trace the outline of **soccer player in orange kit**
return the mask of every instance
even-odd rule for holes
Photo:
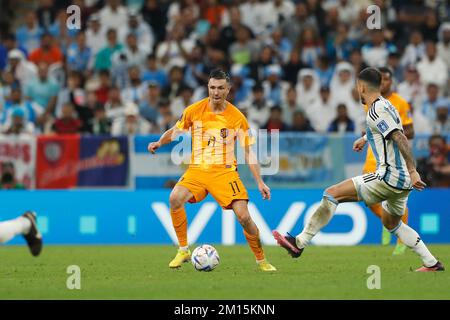
[[[383,97],[391,102],[392,105],[398,110],[403,128],[405,136],[410,140],[414,138],[414,133],[413,120],[411,116],[411,108],[408,102],[397,93],[392,91],[392,71],[386,67],[382,67],[378,69],[382,76],[380,91]],[[363,174],[376,172],[376,160],[372,150],[368,145],[366,160],[363,169]],[[398,238],[397,244],[393,252],[394,255],[402,254],[405,252],[407,247]],[[391,242],[391,234],[383,226],[382,239],[382,244],[387,245]],[[381,202],[370,207],[371,211],[381,218],[382,212]],[[407,224],[408,220],[408,208],[406,208],[403,216],[402,217],[402,221]],[[366,113],[368,109],[367,106],[365,106]]]
[[[190,166],[173,189],[170,196],[170,213],[179,244],[179,250],[175,257],[169,264],[169,268],[177,268],[190,260],[190,253],[187,236],[187,219],[184,205],[187,201],[193,203],[202,201],[209,192],[223,208],[233,210],[244,230],[244,234],[255,257],[261,271],[277,271],[266,259],[260,240],[258,228],[250,216],[248,208],[248,195],[237,171],[237,163],[234,153],[234,146],[237,138],[245,151],[245,159],[257,183],[259,189],[264,199],[270,200],[270,189],[263,181],[260,174],[260,168],[250,147],[254,142],[249,132],[249,126],[246,118],[236,107],[226,100],[231,87],[230,78],[224,71],[218,69],[211,72],[208,84],[209,97],[192,104],[185,109],[181,118],[174,127],[165,132],[157,142],[151,142],[148,147],[149,152],[154,153],[159,147],[172,141],[175,136],[181,132],[191,130],[192,140],[192,153]]]

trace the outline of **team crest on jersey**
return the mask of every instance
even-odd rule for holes
[[[381,133],[385,132],[389,127],[387,123],[383,120],[377,124],[377,128],[381,131]]]
[[[222,128],[220,131],[220,135],[224,140],[228,135],[228,129],[226,128]]]

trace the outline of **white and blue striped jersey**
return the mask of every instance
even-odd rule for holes
[[[388,185],[397,189],[408,190],[412,189],[411,181],[405,161],[396,143],[389,138],[391,133],[396,129],[403,131],[403,129],[398,112],[394,106],[386,99],[380,96],[373,102],[368,111],[366,121],[367,126],[366,131],[368,140],[375,156],[377,163],[377,167],[376,174],[378,178],[384,180]]]

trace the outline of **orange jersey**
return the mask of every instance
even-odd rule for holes
[[[411,115],[411,108],[408,102],[404,99],[397,93],[393,92],[387,99],[396,108],[399,113],[402,126],[404,126],[414,123]],[[363,170],[364,173],[375,172],[376,170],[376,160],[372,150],[368,144],[367,156],[366,154],[366,159]],[[368,109],[367,105],[364,106],[366,112],[367,114]]]
[[[213,112],[208,103],[209,98],[205,98],[187,107],[183,113],[182,117],[176,124],[176,128],[186,131],[191,129],[192,141],[192,150],[190,166],[192,168],[199,167],[203,168],[214,167],[236,169],[237,164],[235,156],[235,144],[237,138],[243,146],[248,146],[254,143],[249,133],[249,125],[244,115],[232,104],[226,101],[226,109],[221,113],[217,114]]]

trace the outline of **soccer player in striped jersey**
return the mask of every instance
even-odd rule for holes
[[[398,111],[404,134],[410,141],[414,136],[414,131],[413,120],[411,114],[411,108],[408,102],[397,93],[392,91],[392,71],[386,67],[382,67],[378,69],[382,76],[382,80],[380,88],[381,95],[391,103]],[[364,174],[372,173],[376,171],[376,166],[377,162],[373,152],[369,144],[367,151],[365,163],[363,169]],[[403,254],[407,247],[398,239],[397,244],[393,252],[394,255]],[[383,226],[382,239],[382,245],[388,245],[391,240],[391,234]],[[380,203],[377,203],[370,207],[371,211],[381,218],[382,214],[382,207]],[[402,221],[407,224],[409,212],[408,208],[406,206],[404,215],[402,217]],[[365,104],[365,111],[368,112],[368,106]]]
[[[415,271],[444,271],[444,266],[430,252],[416,231],[400,220],[405,211],[407,201],[409,194],[413,188],[420,191],[426,186],[418,174],[408,141],[403,131],[398,112],[389,101],[382,97],[380,92],[381,76],[380,72],[374,68],[366,68],[359,73],[357,85],[363,104],[370,106],[366,119],[366,135],[360,138],[354,142],[353,149],[358,152],[362,150],[368,140],[378,163],[376,173],[367,174],[348,179],[325,190],[320,205],[309,220],[301,233],[295,237],[288,234],[284,236],[276,231],[272,232],[278,243],[294,257],[299,257],[315,235],[331,220],[339,203],[362,201],[368,206],[381,202],[383,210],[381,218],[383,225],[421,258],[423,266]]]

